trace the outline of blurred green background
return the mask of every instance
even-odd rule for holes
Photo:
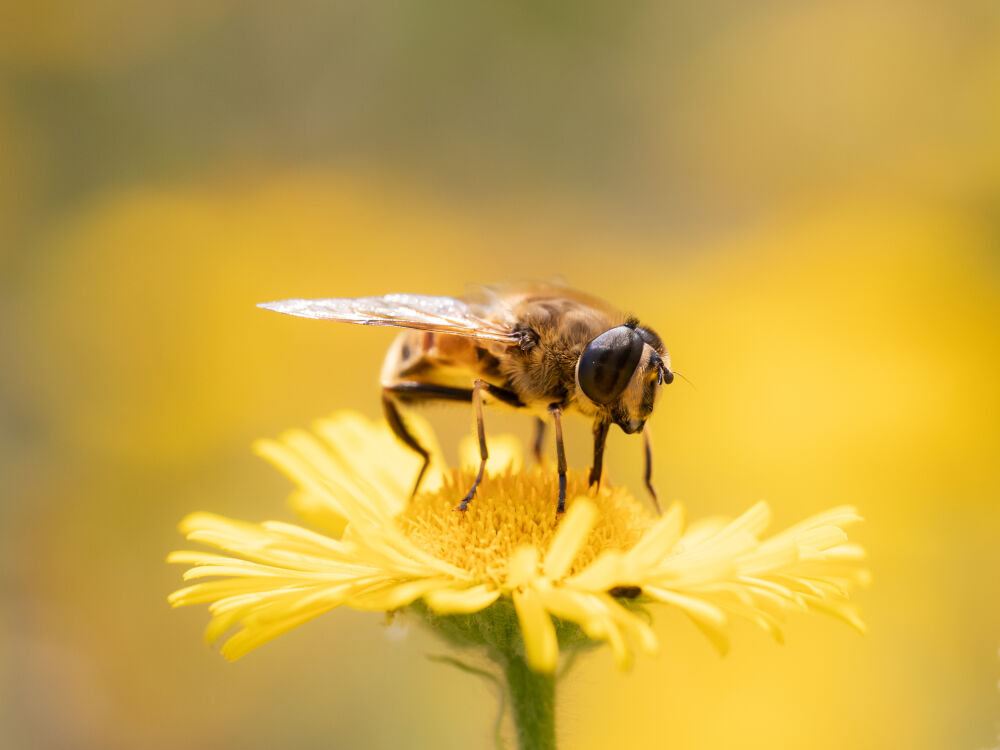
[[[377,370],[392,333],[285,318],[254,309],[254,302],[292,296],[355,296],[396,291],[457,294],[469,283],[559,276],[634,312],[660,332],[697,391],[680,380],[667,390],[652,423],[660,494],[684,502],[693,516],[738,513],[760,498],[772,503],[779,527],[840,502],[856,503],[869,521],[855,533],[870,548],[875,585],[859,596],[871,633],[862,638],[832,620],[793,617],[786,646],[737,625],[732,653],[722,660],[683,616],[660,609],[656,627],[664,648],[623,676],[604,651],[585,658],[560,694],[559,730],[565,748],[981,748],[997,745],[1000,541],[1000,392],[1000,6],[995,2],[938,2],[458,3],[48,0],[0,7],[0,449],[0,746],[7,748],[485,748],[496,703],[488,685],[424,657],[442,649],[421,629],[385,630],[379,616],[337,610],[230,664],[201,644],[205,609],[170,611],[165,599],[182,572],[163,563],[183,514],[200,508],[251,520],[288,517],[286,480],[249,453],[250,442],[348,406],[378,416]],[[617,432],[608,446],[611,477],[639,488],[640,445]],[[429,412],[446,447],[471,427],[465,409]],[[587,466],[589,428],[568,422],[570,461]],[[528,420],[490,413],[490,430],[529,434]]]

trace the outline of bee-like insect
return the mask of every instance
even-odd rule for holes
[[[424,459],[412,492],[417,493],[431,455],[415,438],[400,413],[399,405],[438,400],[470,402],[474,405],[481,462],[475,481],[456,509],[466,511],[482,479],[488,455],[483,420],[484,398],[536,414],[535,459],[540,459],[547,416],[554,422],[559,486],[557,513],[565,510],[566,464],[562,427],[562,413],[573,410],[593,419],[593,462],[589,477],[591,485],[600,483],[605,443],[611,423],[617,425],[627,434],[641,433],[655,405],[660,385],[673,382],[669,356],[658,334],[598,299],[559,285],[536,284],[527,286],[483,287],[476,297],[460,298],[398,294],[364,298],[292,299],[259,304],[263,308],[291,315],[359,324],[405,328],[389,348],[381,373],[382,403],[387,422],[400,440]],[[651,482],[651,455],[648,432],[644,432],[645,482],[655,504],[660,509]]]

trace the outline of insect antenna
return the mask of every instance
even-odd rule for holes
[[[688,383],[694,390],[698,390],[697,386],[689,379],[679,371],[673,370],[672,373],[677,376],[678,376]]]
[[[693,388],[697,391],[697,388],[691,380],[678,371],[669,369],[661,360],[656,363],[658,370],[658,385],[668,384],[672,383],[674,376],[679,376],[683,379]]]

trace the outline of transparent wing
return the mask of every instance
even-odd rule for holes
[[[389,326],[438,332],[513,345],[520,342],[520,337],[514,333],[511,317],[503,306],[498,303],[492,310],[451,297],[398,294],[377,297],[310,299],[290,299],[259,304],[258,307],[290,315],[325,320],[333,320],[362,325]]]

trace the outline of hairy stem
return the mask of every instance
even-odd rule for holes
[[[503,664],[520,750],[554,750],[556,746],[555,729],[555,677],[550,674],[541,674],[531,670],[522,655],[511,653],[506,655]]]

